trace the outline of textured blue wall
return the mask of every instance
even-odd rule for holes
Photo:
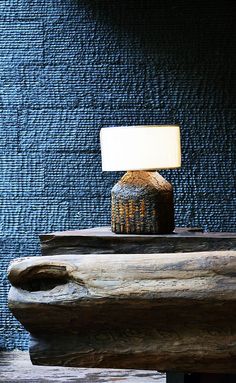
[[[0,74],[1,78],[0,99],[0,190],[1,194],[0,269],[0,348],[27,348],[27,335],[8,312],[6,305],[8,288],[6,269],[12,258],[39,254],[38,233],[109,224],[110,187],[120,175],[101,172],[98,135],[101,127],[111,125],[180,123],[182,131],[183,167],[179,170],[162,172],[176,187],[176,223],[180,226],[201,226],[210,231],[235,231],[235,196],[234,181],[235,155],[233,144],[233,137],[235,130],[235,87],[234,78],[235,58],[233,54],[235,47],[233,1],[217,1],[119,0],[82,1],[76,0],[0,0]]]

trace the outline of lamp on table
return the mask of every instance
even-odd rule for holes
[[[100,134],[102,161],[102,171],[127,171],[125,174],[111,190],[112,204],[112,231],[118,234],[151,234],[172,233],[174,229],[174,214],[173,191],[173,186],[157,172],[157,169],[171,169],[181,167],[181,161],[180,132],[179,126],[139,126],[102,128]]]

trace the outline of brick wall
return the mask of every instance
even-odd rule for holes
[[[235,231],[235,190],[234,186],[235,150],[233,139],[235,127],[235,87],[233,73],[235,65],[235,46],[233,1],[105,0],[0,0],[0,173],[1,224],[0,244],[0,348],[27,348],[27,335],[8,312],[6,307],[8,286],[6,272],[9,261],[15,257],[39,254],[37,233],[109,224],[110,188],[121,174],[101,173],[98,135],[101,126],[137,124],[165,124],[180,123],[182,133],[183,167],[179,170],[162,172],[175,185],[176,197],[176,223],[180,226],[199,226],[212,231]]]

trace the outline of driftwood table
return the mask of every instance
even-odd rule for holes
[[[47,234],[41,236],[42,257],[35,257],[16,259],[9,267],[9,279],[12,285],[9,295],[9,307],[15,316],[31,334],[30,356],[33,364],[112,368],[129,368],[192,373],[202,373],[200,382],[204,382],[204,373],[219,374],[236,374],[236,235],[232,233],[202,233],[198,230],[179,229],[176,233],[168,235],[117,235],[110,232],[107,227],[85,230]],[[186,381],[186,375],[179,375],[178,381]],[[208,376],[208,381],[218,382],[217,374],[212,381]],[[169,374],[169,382],[177,376]]]

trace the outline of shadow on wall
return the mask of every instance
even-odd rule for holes
[[[165,76],[167,85],[160,104],[155,105],[161,107],[187,107],[209,107],[218,103],[220,107],[233,107],[235,102],[235,89],[233,85],[235,62],[235,49],[236,38],[234,32],[235,11],[232,2],[222,1],[215,2],[209,1],[202,1],[190,2],[186,0],[180,1],[166,0],[151,0],[105,1],[101,2],[91,0],[83,3],[97,20],[110,25],[111,31],[132,44],[131,52],[127,50],[131,57],[119,55],[117,59],[117,63],[123,62],[127,64],[127,58],[132,65],[132,55],[136,54],[140,63],[143,63],[146,74],[146,80],[157,81],[160,76]],[[173,86],[172,81],[181,83],[184,78],[189,79],[189,83],[184,84],[188,93],[181,99],[171,93]],[[193,89],[204,92],[197,98],[189,98]],[[173,95],[177,98],[173,104]],[[81,1],[77,1],[78,5],[82,6]],[[159,88],[154,86],[154,92]]]
[[[110,65],[132,67],[132,80],[136,85],[136,98],[134,124],[177,123],[181,124],[183,161],[181,172],[163,172],[174,184],[176,189],[177,221],[179,225],[199,225],[208,230],[227,230],[235,230],[235,224],[232,216],[235,205],[235,189],[232,175],[234,171],[235,163],[233,140],[236,119],[235,106],[236,91],[235,82],[235,52],[236,36],[233,32],[235,16],[233,3],[225,1],[206,1],[190,2],[188,1],[129,0],[120,1],[90,1],[82,3],[98,24],[106,25],[108,36],[108,45],[112,39],[117,41],[117,55],[107,56]],[[125,94],[120,94],[117,88],[118,97],[129,97]],[[228,206],[228,212],[230,219],[226,217],[225,206]],[[127,93],[132,94],[133,89],[128,88]],[[129,80],[126,87],[132,87]],[[82,5],[78,0],[77,5]]]

